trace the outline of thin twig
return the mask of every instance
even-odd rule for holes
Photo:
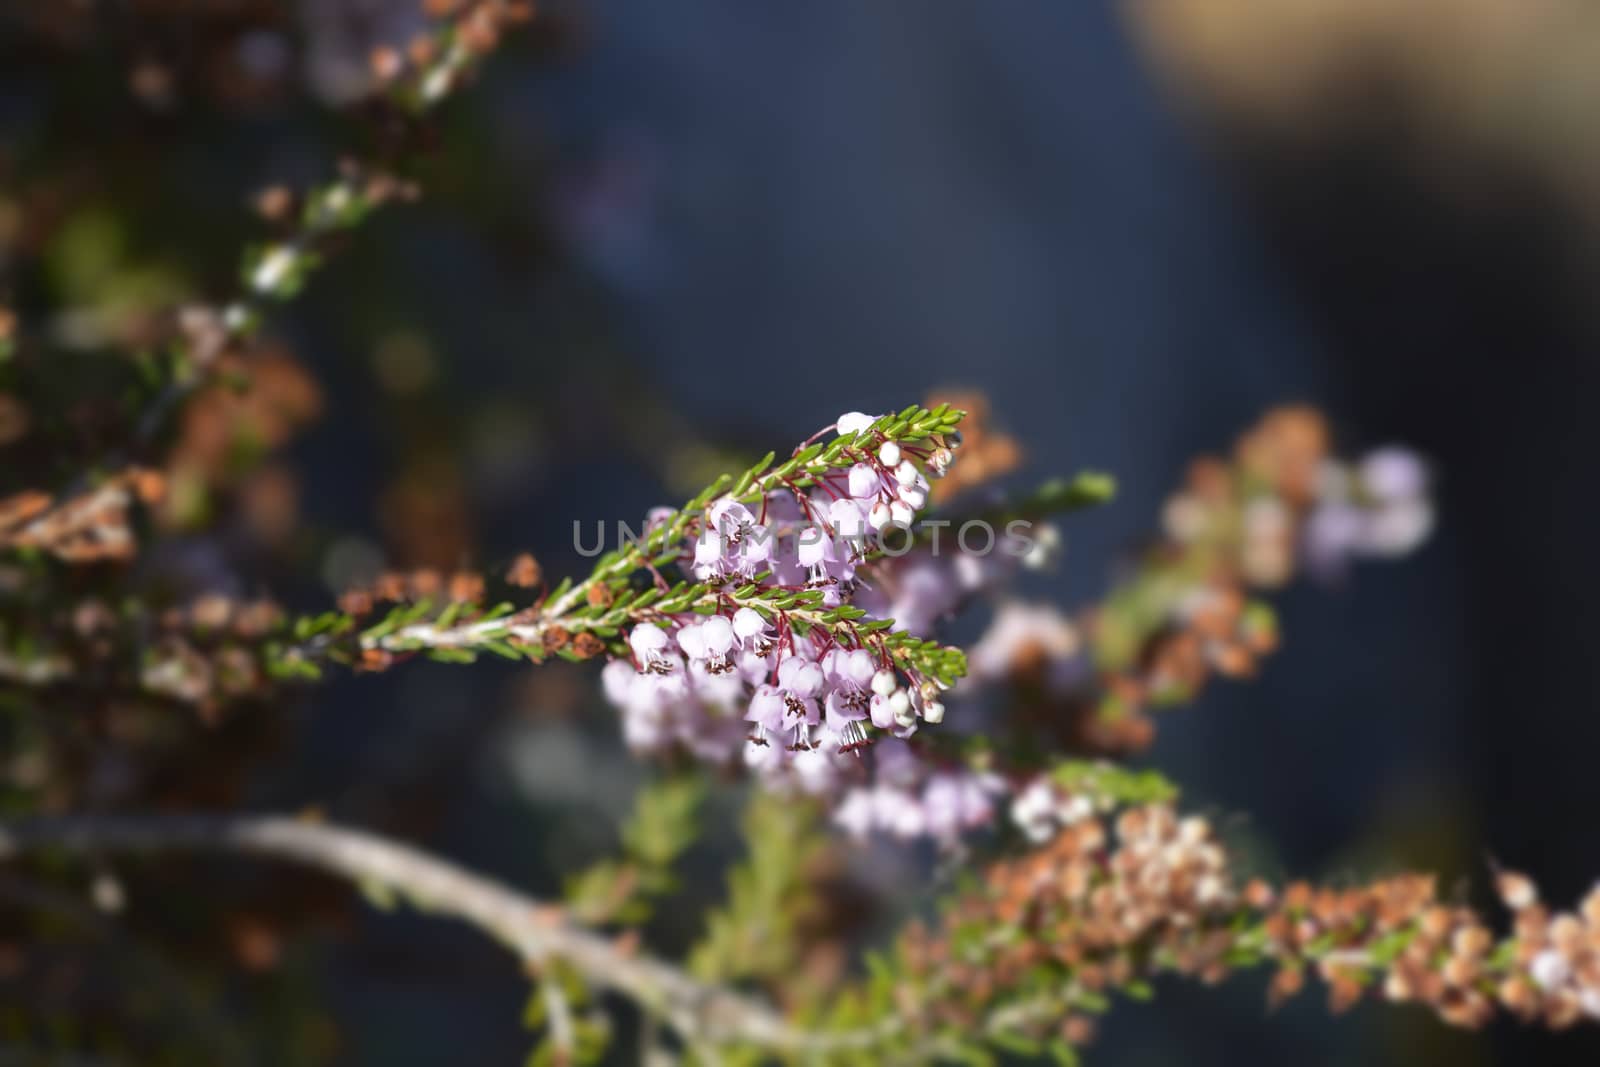
[[[412,847],[365,832],[283,817],[91,816],[29,819],[0,824],[0,859],[50,848],[72,853],[196,851],[243,852],[294,862],[405,898],[427,912],[459,918],[488,933],[533,966],[556,958],[580,973],[596,988],[622,995],[663,1018],[684,1040],[696,1045],[747,1042],[770,1048],[800,1049],[834,1041],[794,1029],[767,1005],[743,995],[699,982],[665,961],[621,949],[609,939],[570,924],[550,907],[497,882]]]
[[[576,1036],[571,1004],[558,976],[551,974],[540,982],[540,991],[545,1007],[546,1024],[549,1041],[559,1058],[559,1063],[572,1063],[576,1049]]]

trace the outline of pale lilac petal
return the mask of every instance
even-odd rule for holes
[[[708,652],[702,623],[692,623],[681,628],[677,634],[677,640],[680,648],[692,660],[700,660],[705,658]]]
[[[767,729],[776,731],[783,728],[786,708],[782,694],[775,688],[769,685],[762,685],[756,689],[744,718]]]
[[[848,475],[849,492],[851,496],[860,499],[872,498],[879,491],[881,484],[878,473],[870,464],[858,463],[851,468]]]
[[[649,660],[653,655],[665,649],[669,643],[669,638],[665,631],[652,624],[642,624],[634,628],[629,637],[629,643],[635,655],[642,663]]]
[[[834,690],[827,696],[826,707],[829,726],[836,731],[842,731],[846,723],[864,720],[868,713],[865,707],[847,705],[847,696],[839,690]]]
[[[720,657],[725,655],[733,645],[735,637],[732,625],[726,617],[713,616],[706,619],[699,627],[700,638],[705,651],[712,656]]]
[[[754,609],[746,607],[738,610],[733,617],[732,622],[733,631],[738,638],[746,641],[755,636],[764,633],[767,629],[767,623],[764,617]]]
[[[865,688],[869,685],[876,671],[875,663],[872,654],[863,649],[855,649],[846,654],[840,673],[858,686]]]
[[[802,530],[797,540],[797,554],[800,564],[805,567],[810,567],[832,558],[832,542],[826,531],[819,526],[812,525]]]
[[[630,701],[638,673],[631,664],[624,660],[612,660],[602,671],[601,676],[603,689],[608,700],[619,707],[627,705]]]

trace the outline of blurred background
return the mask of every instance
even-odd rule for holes
[[[1166,718],[1148,759],[1185,784],[1187,800],[1270,844],[1272,869],[1339,880],[1423,865],[1481,902],[1491,859],[1531,872],[1555,901],[1575,900],[1599,874],[1600,522],[1596,275],[1600,209],[1600,9],[1586,0],[1130,0],[1122,4],[594,1],[550,5],[443,114],[436,145],[416,169],[427,195],[367,225],[271,328],[270,388],[247,414],[200,413],[183,430],[189,473],[165,516],[173,571],[244,596],[267,588],[308,607],[382,566],[491,566],[531,548],[554,575],[574,570],[572,520],[635,519],[738,458],[803,437],[848,409],[896,409],[944,386],[978,387],[1027,454],[1019,484],[1092,465],[1118,474],[1117,503],[1067,522],[1064,565],[1024,593],[1073,605],[1093,597],[1149,530],[1191,455],[1222,450],[1270,405],[1305,400],[1327,411],[1347,448],[1405,442],[1436,465],[1440,532],[1417,559],[1362,569],[1336,588],[1298,586],[1280,601],[1285,644],[1254,684],[1214,686],[1198,706]],[[226,293],[242,247],[264,231],[247,206],[265,186],[319,180],[365,136],[356,110],[376,44],[405,41],[421,24],[414,0],[0,1],[0,295],[68,354],[139,344],[172,301]],[[306,701],[220,726],[214,764],[170,770],[183,789],[385,829],[540,892],[558,891],[562,872],[605,855],[638,777],[585,671],[417,667],[335,683]],[[289,940],[228,910],[234,960],[210,971],[277,1063],[521,1062],[521,984],[514,964],[466,929],[335,906],[337,887],[290,879],[317,929]],[[1260,981],[1214,990],[1164,983],[1156,1004],[1115,1011],[1087,1063],[1593,1064],[1600,1039],[1497,1026],[1486,1037],[1447,1032],[1420,1013],[1368,1005],[1336,1021],[1313,996],[1268,1016]],[[683,904],[651,927],[662,948],[682,947],[735,845],[723,834],[695,851]],[[864,883],[913,858],[856,854],[838,862]],[[180,930],[233,900],[168,902]],[[231,882],[244,897],[283,885],[242,864]],[[222,514],[227,537],[188,545],[183,533]],[[854,936],[881,936],[883,915],[848,916]]]

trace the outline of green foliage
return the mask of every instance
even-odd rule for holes
[[[1067,760],[1055,765],[1050,772],[1051,780],[1069,793],[1089,795],[1101,807],[1132,806],[1175,801],[1179,793],[1178,787],[1156,770],[1136,770],[1105,761]]]
[[[552,961],[543,967],[525,1005],[522,1020],[525,1028],[539,1033],[539,1038],[525,1061],[526,1067],[583,1067],[602,1061],[612,1036],[609,1018],[592,1003],[588,988],[578,974],[558,961]]]
[[[798,935],[812,904],[810,874],[825,845],[818,808],[811,800],[753,791],[743,819],[743,835],[747,849],[746,859],[729,873],[727,904],[709,916],[705,935],[690,953],[689,970],[702,980],[720,982],[757,979],[779,979],[791,971],[799,959]]]
[[[699,814],[707,791],[702,778],[682,774],[650,783],[638,791],[632,813],[621,829],[622,856],[598,863],[568,879],[565,896],[575,918],[589,924],[616,923],[634,926],[651,918],[654,901],[677,890],[678,882],[673,866],[698,837],[700,830]]]
[[[883,416],[866,429],[853,434],[842,434],[827,443],[816,443],[797,450],[782,463],[764,472],[753,468],[734,483],[748,487],[742,494],[734,493],[735,498],[747,504],[759,501],[765,494],[784,487],[803,489],[815,485],[823,475],[847,467],[866,457],[868,450],[875,451],[880,440],[908,443],[923,441],[932,436],[955,433],[966,413],[945,403],[930,410],[912,404],[896,415]],[[698,504],[700,508],[723,491],[720,486]]]
[[[1208,562],[1197,553],[1174,561],[1142,567],[1127,581],[1111,591],[1102,604],[1097,620],[1094,650],[1097,666],[1106,671],[1122,671],[1134,666],[1148,638],[1170,623],[1173,606],[1203,578]]]
[[[1117,486],[1114,477],[1104,472],[1083,471],[1068,479],[1050,479],[1025,495],[1008,500],[973,517],[997,526],[1016,520],[1035,520],[1054,515],[1068,513],[1105,504],[1114,498]]]
[[[586,599],[589,589],[600,583],[614,593],[622,592],[632,574],[648,565],[664,566],[676,560],[677,545],[695,529],[709,503],[725,495],[746,504],[756,504],[771,492],[787,489],[797,491],[815,486],[822,477],[867,458],[882,440],[904,443],[922,441],[935,435],[954,434],[965,413],[944,403],[931,410],[912,405],[897,414],[883,416],[867,429],[796,449],[792,455],[775,465],[776,454],[771,452],[739,475],[722,474],[637,541],[605,554],[597,561],[589,577],[573,587],[564,582],[546,601],[548,613],[563,616]],[[706,596],[706,586],[685,584],[675,588],[657,608],[664,612],[693,610],[693,602]]]

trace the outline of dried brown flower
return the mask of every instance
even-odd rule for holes
[[[286,223],[292,216],[297,204],[297,196],[287,185],[273,185],[262,190],[256,195],[253,205],[254,209],[262,218],[274,223]]]
[[[43,492],[25,491],[0,501],[0,548],[30,548],[48,553],[68,563],[90,563],[131,559],[137,548],[129,511],[135,502],[148,503],[161,497],[166,481],[156,472],[132,467],[83,492],[59,502]]]
[[[932,499],[943,502],[1009,473],[1020,465],[1023,457],[1021,446],[1013,437],[993,430],[989,424],[990,404],[986,395],[979,391],[967,389],[937,390],[929,397],[928,406],[946,403],[968,412],[961,425],[960,462],[953,465],[947,475],[932,485]]]
[[[0,393],[0,448],[22,439],[27,434],[31,424],[29,412],[26,406],[16,397],[5,393]]]
[[[914,928],[905,935],[902,957],[933,998],[923,1011],[984,1013],[1003,1010],[1008,997],[1052,983],[1066,989],[1119,987],[1165,970],[1213,981],[1250,962],[1276,967],[1268,997],[1274,1005],[1299,993],[1310,969],[1328,985],[1331,1009],[1345,1011],[1373,989],[1388,1000],[1421,1002],[1452,1026],[1480,1027],[1500,1009],[1557,1028],[1600,1014],[1600,929],[1585,912],[1544,916],[1531,881],[1502,872],[1501,891],[1519,907],[1512,937],[1500,941],[1471,909],[1439,902],[1432,876],[1401,875],[1364,886],[1336,889],[1295,882],[1276,894],[1258,879],[1239,889],[1229,859],[1204,819],[1179,817],[1164,805],[1126,810],[1115,821],[1116,846],[1107,851],[1105,827],[1096,819],[1076,824],[1037,851],[990,867],[984,888],[955,901],[938,936]],[[965,945],[959,967],[946,963],[953,943]]]
[[[454,603],[475,604],[483,599],[485,583],[481,575],[466,571],[460,571],[451,576],[448,589],[449,599]]]
[[[572,643],[573,652],[582,659],[589,659],[604,652],[606,648],[605,642],[592,633],[585,631],[577,634]]]
[[[540,585],[543,579],[542,567],[530,553],[522,553],[516,557],[508,569],[505,578],[508,584],[520,588],[530,588]]]
[[[369,63],[374,78],[379,85],[385,85],[397,79],[404,69],[405,61],[400,51],[390,45],[381,45],[374,48],[370,56]]]

